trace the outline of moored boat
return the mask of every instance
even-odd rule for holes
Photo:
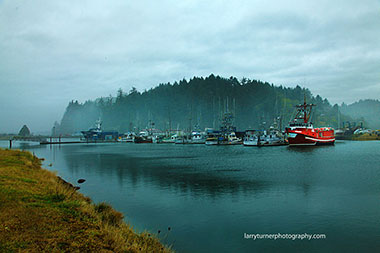
[[[258,145],[259,146],[275,146],[286,145],[286,143],[283,137],[282,138],[279,134],[272,132],[268,133],[263,134],[265,135],[259,136]]]
[[[162,142],[165,143],[175,143],[177,136],[177,134],[173,134],[175,135],[168,136],[163,138]]]
[[[245,135],[243,141],[243,145],[246,146],[258,146],[258,135],[257,135],[255,130],[246,130]]]
[[[80,132],[84,135],[83,136],[82,140],[91,141],[117,141],[119,135],[117,131],[103,131],[101,126],[102,124],[101,119],[97,120],[94,128],[90,128],[90,129],[86,131],[82,131]]]
[[[335,139],[334,128],[329,127],[314,128],[311,121],[311,117],[312,107],[316,105],[312,104],[307,104],[305,98],[304,103],[296,106],[296,115],[285,130],[287,136],[288,142],[290,146],[301,145],[332,145],[335,143]]]
[[[215,137],[208,137],[205,142],[206,145],[218,145],[218,138],[214,136]]]
[[[206,145],[238,145],[243,143],[242,139],[237,136],[236,133],[236,128],[233,123],[234,121],[234,117],[233,113],[229,111],[227,106],[227,110],[223,113],[221,125],[219,131],[215,131],[212,129],[206,129],[207,134],[207,138],[205,142]]]
[[[135,134],[132,132],[128,132],[129,133],[125,133],[123,136],[119,137],[118,141],[121,142],[131,142],[133,143],[135,138]]]
[[[278,132],[279,131],[269,131],[269,133],[266,132],[268,131],[256,130],[247,130],[244,138],[243,145],[246,146],[275,146],[286,145],[286,143],[284,139]]]
[[[193,144],[205,144],[206,140],[205,135],[199,131],[193,130],[195,131],[192,131],[190,138],[190,142],[188,143]]]
[[[190,141],[187,135],[179,135],[181,136],[177,136],[175,140],[175,144],[189,144],[189,140]]]
[[[208,145],[218,145],[218,139],[220,135],[220,131],[217,131],[211,128],[206,128],[206,137],[205,144]]]
[[[218,145],[237,145],[242,144],[242,140],[237,137],[235,132],[233,130],[232,132],[228,132],[223,134],[224,135],[219,136],[218,141]]]
[[[139,135],[134,137],[134,143],[151,143],[153,142],[152,137],[152,136],[148,130],[144,130],[140,131]]]

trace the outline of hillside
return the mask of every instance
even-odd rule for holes
[[[87,101],[83,104],[76,101],[70,102],[60,124],[56,123],[56,133],[68,134],[88,129],[100,117],[103,122],[103,128],[123,132],[144,128],[148,125],[150,119],[158,129],[187,129],[197,124],[202,128],[209,127],[218,128],[220,123],[220,115],[227,108],[235,113],[235,124],[239,130],[261,127],[263,121],[268,128],[275,118],[281,116],[283,127],[287,124],[294,110],[294,106],[302,101],[306,95],[307,102],[317,104],[313,119],[314,125],[338,127],[338,105],[332,106],[329,102],[318,95],[314,97],[309,90],[298,86],[294,88],[288,88],[254,80],[245,79],[239,80],[233,77],[227,78],[211,75],[207,78],[195,77],[189,80],[182,80],[178,82],[161,84],[156,87],[142,93],[133,88],[127,93],[120,89],[116,97],[100,98],[94,101]],[[342,115],[341,120],[349,119]]]
[[[348,105],[343,104],[341,107],[341,112],[346,115],[350,116],[351,118],[356,119],[357,122],[362,121],[363,121],[365,126],[369,128],[376,129],[380,129],[380,100],[375,100],[368,99],[364,100],[361,100],[352,104]]]

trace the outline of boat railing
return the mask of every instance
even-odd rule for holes
[[[289,123],[289,126],[292,127],[312,127],[312,123]]]

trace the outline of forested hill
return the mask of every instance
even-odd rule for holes
[[[365,100],[361,100],[352,104],[348,105],[343,104],[341,107],[341,111],[342,113],[347,115],[354,119],[365,122],[367,127],[374,129],[379,129],[380,127],[380,100],[375,100],[367,99]]]
[[[56,133],[69,134],[88,129],[100,117],[103,122],[103,130],[116,130],[123,132],[147,127],[150,120],[155,123],[155,127],[162,130],[170,129],[187,129],[197,124],[202,129],[209,127],[219,128],[221,113],[227,108],[235,113],[235,124],[240,131],[252,128],[261,128],[262,122],[266,122],[266,128],[270,125],[276,117],[282,116],[283,127],[287,124],[294,110],[294,105],[303,101],[305,95],[308,103],[313,103],[317,105],[313,117],[313,121],[316,126],[330,126],[337,127],[338,113],[338,106],[329,104],[328,99],[323,99],[319,96],[313,96],[309,90],[300,87],[288,88],[254,80],[245,79],[239,80],[233,77],[227,78],[211,75],[207,78],[195,77],[189,80],[183,80],[173,83],[161,84],[156,87],[141,93],[133,87],[127,94],[120,88],[116,97],[102,98],[92,101],[87,101],[83,104],[76,101],[70,102],[60,124],[56,123]],[[345,116],[341,116],[340,120],[345,120]]]

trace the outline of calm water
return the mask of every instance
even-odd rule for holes
[[[45,157],[44,167],[54,171],[67,180],[73,182],[82,177],[87,180],[81,187],[81,192],[89,196],[96,202],[106,201],[125,214],[125,218],[136,230],[162,231],[161,236],[162,241],[172,245],[177,252],[262,252],[267,250],[279,252],[338,252],[371,252],[380,250],[380,142],[359,142],[341,141],[334,146],[324,147],[292,148],[288,147],[264,147],[185,145],[165,144],[85,144],[54,146],[44,146],[22,143],[16,144],[21,148],[30,150],[40,157]],[[244,233],[295,233],[326,234],[327,239],[317,240],[255,240],[242,238]],[[1,146],[6,147],[8,142],[0,142]],[[171,227],[171,231],[167,233],[167,227]]]

